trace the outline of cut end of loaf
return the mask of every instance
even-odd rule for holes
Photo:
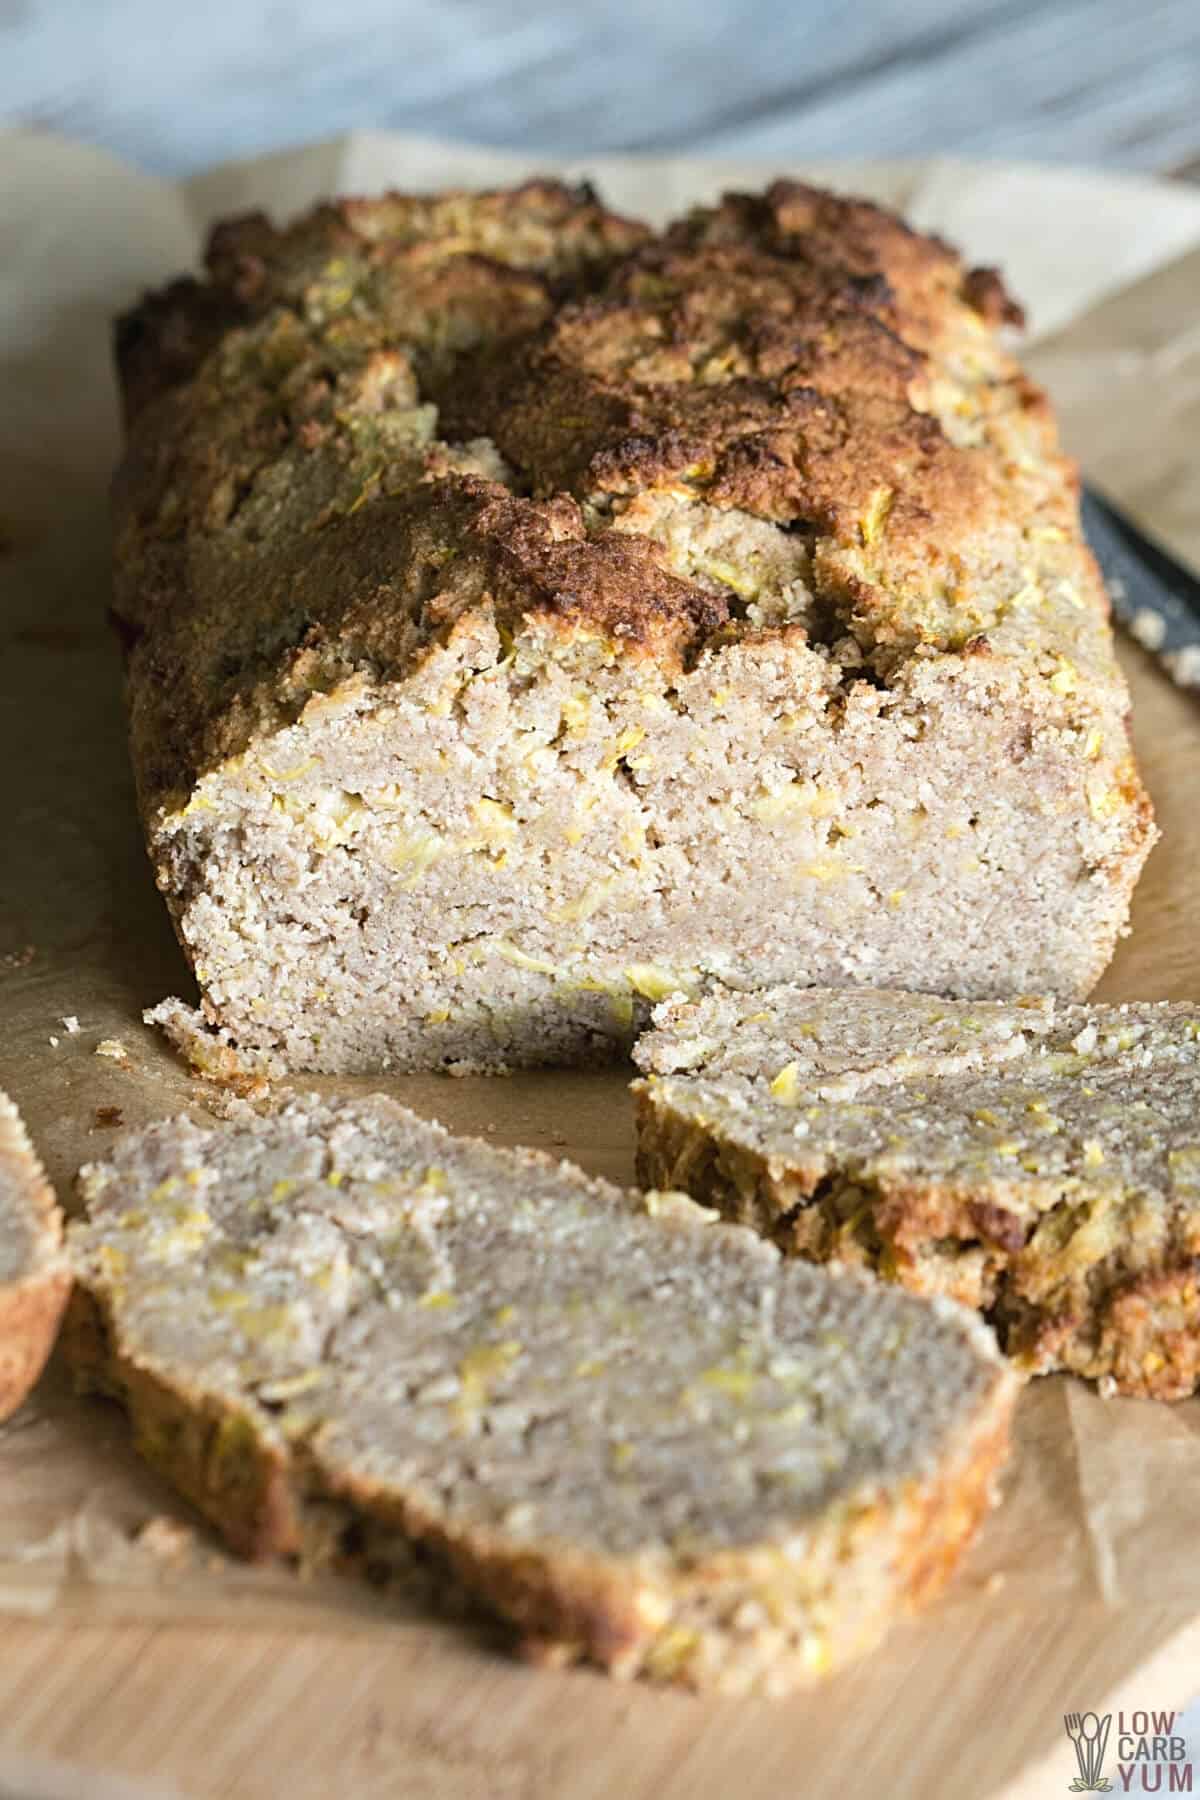
[[[1145,832],[1134,802],[1097,821],[1087,807],[1094,769],[1086,733],[1039,724],[1037,697],[1013,670],[944,659],[885,690],[854,682],[803,637],[745,641],[668,678],[653,657],[634,663],[596,638],[531,627],[511,637],[486,616],[464,621],[409,679],[377,689],[355,681],[307,705],[300,719],[204,777],[184,804],[158,814],[151,845],[214,1030],[241,1061],[325,1072],[570,1064],[623,1055],[664,996],[787,981],[846,986],[915,985],[969,997],[1039,988],[1077,997],[1093,983],[1120,927],[1136,865],[1129,833]],[[1046,814],[1075,809],[1074,822],[1047,841]]]

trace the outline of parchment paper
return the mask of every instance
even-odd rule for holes
[[[143,1005],[190,988],[142,853],[126,765],[116,652],[106,629],[106,481],[117,450],[116,404],[108,360],[109,316],[144,288],[192,263],[206,219],[255,204],[283,214],[329,192],[502,180],[554,165],[393,136],[363,135],[216,171],[175,190],[93,151],[38,134],[0,134],[0,667],[0,766],[5,870],[0,890],[0,1082],[18,1101],[66,1204],[79,1162],[103,1155],[111,1108],[129,1125],[204,1102],[204,1093],[139,1019]],[[1200,304],[1200,193],[1156,183],[1068,172],[939,164],[825,166],[802,171],[904,206],[916,221],[960,241],[974,258],[1004,264],[1044,340],[1034,359],[1063,402],[1068,433],[1098,478],[1181,551],[1200,559]],[[77,1398],[54,1366],[30,1403],[0,1435],[0,1611],[265,1618],[281,1612],[340,1629],[380,1617],[381,1603],[359,1587],[238,1566],[132,1454],[117,1410]],[[1033,1385],[1023,1399],[1005,1501],[943,1607],[1119,1607],[1144,1597],[1200,1609],[1200,1567],[1191,1554],[1200,1517],[1200,1401],[1172,1407],[1100,1399],[1083,1385],[1055,1378]],[[1101,990],[1115,998],[1200,994],[1200,940],[1190,882],[1200,847],[1193,778],[1200,780],[1200,716],[1130,652],[1145,765],[1167,835],[1138,896],[1134,934]],[[629,1180],[632,1161],[625,1071],[458,1082],[432,1076],[373,1082],[451,1126],[571,1154],[593,1171]],[[652,216],[777,171],[693,162],[596,158],[570,171],[594,175],[614,204]]]

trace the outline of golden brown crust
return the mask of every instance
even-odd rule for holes
[[[1110,1364],[1113,1377],[1121,1391],[1158,1398],[1179,1399],[1194,1393],[1200,1380],[1200,1259],[1191,1256],[1185,1263],[1121,1283],[1106,1299],[1101,1316],[1099,1359]]]
[[[445,1533],[434,1520],[409,1507],[395,1511],[402,1528],[442,1556],[466,1589],[483,1597],[516,1628],[518,1654],[544,1667],[585,1660],[619,1677],[664,1674],[655,1662],[663,1639],[661,1617],[642,1607],[620,1571],[582,1556],[575,1560],[535,1553],[514,1557],[511,1547],[482,1538],[470,1544]],[[998,1384],[988,1411],[957,1457],[924,1482],[911,1481],[901,1496],[878,1497],[845,1526],[845,1556],[871,1555],[870,1544],[888,1559],[892,1574],[891,1613],[866,1619],[851,1647],[843,1642],[830,1663],[816,1662],[801,1675],[792,1668],[774,1691],[805,1684],[875,1646],[894,1619],[928,1605],[944,1588],[995,1502],[997,1476],[1009,1457],[1014,1386]],[[697,1570],[696,1589],[745,1580],[750,1591],[762,1574],[762,1552],[725,1554],[719,1570]],[[354,1505],[380,1513],[380,1497],[368,1488],[349,1483],[345,1497]],[[778,1604],[786,1608],[789,1572],[786,1558],[778,1559]],[[682,1664],[669,1675],[687,1686],[704,1686],[695,1669]],[[685,1576],[676,1602],[681,1612],[694,1597]]]
[[[1055,1219],[1071,1217],[1072,1201],[1052,1194],[1047,1213],[1011,1210],[970,1186],[929,1178],[832,1173],[823,1160],[804,1162],[802,1148],[784,1164],[674,1111],[653,1080],[634,1084],[639,1183],[680,1187],[732,1220],[752,1226],[790,1255],[857,1266],[925,1295],[943,1295],[984,1313],[1017,1366],[1031,1375],[1066,1369],[1124,1394],[1166,1400],[1187,1398],[1200,1386],[1200,1269],[1194,1216],[1185,1216],[1163,1243],[1161,1264],[1132,1273],[1122,1261],[1119,1219],[1115,1220],[1114,1252],[1065,1276],[1044,1240]]]
[[[151,796],[186,787],[201,770],[239,752],[253,735],[297,718],[311,697],[357,677],[379,683],[400,672],[407,656],[447,639],[460,616],[485,604],[498,625],[511,628],[523,617],[569,632],[572,607],[584,593],[593,622],[632,656],[640,649],[676,663],[727,617],[722,599],[665,571],[649,540],[617,533],[589,542],[578,505],[565,494],[540,503],[514,498],[496,483],[465,475],[433,480],[345,519],[314,538],[298,538],[263,567],[256,559],[229,571],[224,595],[240,601],[238,634],[228,633],[218,667],[200,639],[217,625],[209,612],[177,603],[169,584],[181,571],[182,558],[171,557],[142,589],[143,598],[160,616],[135,649],[137,680],[131,692],[131,727],[142,790]],[[278,629],[259,638],[255,626],[274,618],[296,621],[286,636]]]
[[[671,574],[661,544],[610,528],[638,495],[664,489],[794,531],[806,543],[817,633],[858,638],[873,679],[888,682],[913,654],[1009,655],[1028,670],[1038,704],[1058,719],[1077,685],[1079,718],[1123,707],[1098,574],[1079,537],[1074,468],[1061,456],[1045,400],[996,341],[993,327],[1017,316],[993,271],[966,271],[951,249],[876,207],[788,182],[693,214],[660,237],[604,211],[590,192],[543,181],[504,193],[334,202],[280,231],[256,214],[214,232],[207,283],[177,282],[122,323],[117,351],[133,430],[116,484],[118,621],[129,648],[135,754],[146,812],[348,675],[390,679],[420,657],[461,612],[496,606],[675,664],[718,636],[740,612],[736,589]]]
[[[10,1416],[21,1404],[40,1375],[52,1349],[72,1281],[62,1245],[62,1218],[52,1189],[16,1109],[6,1095],[0,1094],[0,1231],[17,1246],[8,1280],[0,1280],[0,1422]]]
[[[438,394],[448,429],[463,435],[486,431],[540,493],[564,488],[600,503],[661,485],[677,486],[719,508],[736,508],[816,536],[818,576],[863,625],[910,640],[944,636],[928,591],[944,588],[968,601],[1006,565],[1018,566],[1030,524],[1075,535],[1073,474],[1058,454],[1044,396],[996,346],[988,327],[1017,317],[994,271],[965,272],[953,252],[876,207],[778,182],[762,197],[734,196],[618,262],[599,296],[563,307],[515,353],[483,353],[458,365]],[[1041,484],[1013,482],[1013,419],[1046,466]]]
[[[1016,1383],[999,1378],[967,1438],[928,1476],[816,1529],[835,1538],[834,1569],[850,1558],[877,1556],[886,1573],[879,1596],[860,1618],[851,1602],[841,1618],[836,1588],[826,1599],[819,1655],[807,1643],[770,1675],[721,1660],[723,1613],[771,1588],[781,1619],[795,1600],[805,1609],[804,1567],[786,1554],[762,1546],[728,1552],[661,1585],[615,1562],[564,1546],[520,1547],[485,1529],[453,1531],[420,1500],[363,1477],[311,1478],[303,1449],[266,1441],[248,1414],[155,1374],[122,1348],[98,1293],[77,1286],[64,1327],[64,1347],[81,1389],[114,1397],[128,1412],[137,1451],[205,1515],[237,1553],[258,1560],[281,1556],[335,1562],[353,1572],[370,1572],[370,1561],[350,1547],[364,1531],[393,1528],[437,1560],[466,1594],[487,1603],[512,1630],[518,1655],[546,1666],[585,1660],[621,1678],[644,1676],[739,1692],[746,1681],[771,1694],[811,1683],[875,1646],[894,1619],[929,1603],[946,1584],[996,1498],[996,1479],[1008,1456]],[[722,1597],[724,1604],[707,1625],[696,1625]],[[677,1656],[674,1639],[688,1639],[688,1655]],[[678,1616],[694,1622],[685,1632],[672,1623]]]
[[[915,1610],[926,1605],[941,1592],[995,1501],[995,1481],[1009,1454],[1011,1431],[1011,1410],[1004,1410],[986,1423],[962,1464],[927,1486],[910,1506],[898,1558],[902,1590],[909,1607]]]
[[[431,199],[390,193],[377,200],[345,199],[320,206],[283,231],[258,211],[220,222],[210,234],[206,255],[207,283],[183,277],[129,309],[116,323],[115,353],[129,421],[158,396],[191,378],[228,329],[251,323],[275,306],[327,300],[315,284],[320,276],[350,284],[372,281],[377,305],[403,303],[404,338],[410,337],[413,312],[423,312],[438,336],[471,329],[518,330],[544,315],[563,280],[587,281],[589,268],[647,236],[645,227],[607,212],[589,188],[536,179],[513,189],[478,194],[452,190]]]
[[[286,1450],[265,1442],[247,1418],[231,1405],[223,1407],[204,1394],[182,1391],[134,1359],[121,1355],[100,1297],[77,1284],[63,1320],[62,1345],[81,1392],[100,1393],[121,1403],[128,1415],[137,1452],[216,1526],[237,1553],[255,1561],[297,1552],[301,1542]]]
[[[979,267],[968,271],[963,283],[963,297],[988,323],[996,325],[1008,324],[1018,329],[1023,328],[1026,322],[1024,309],[1008,294],[999,271],[991,267]]]
[[[1200,1259],[1191,1257],[1170,1266],[1115,1281],[1097,1297],[1095,1308],[1068,1301],[1046,1310],[1022,1301],[1019,1296],[1005,1309],[1005,1323],[1010,1351],[1026,1368],[1039,1372],[1063,1367],[1096,1379],[1124,1395],[1168,1401],[1190,1398],[1200,1385]]]
[[[460,369],[445,399],[448,418],[462,429],[489,431],[543,491],[566,487],[589,496],[683,480],[716,504],[739,506],[777,520],[818,526],[850,523],[857,485],[869,493],[905,434],[924,459],[949,450],[934,420],[911,409],[908,389],[923,372],[923,357],[896,329],[901,323],[893,290],[880,269],[865,278],[823,261],[815,245],[799,256],[772,255],[755,245],[722,243],[684,248],[659,242],[618,264],[601,296],[562,307],[518,360],[492,372],[492,387],[480,393],[473,365]],[[855,427],[867,429],[864,463],[841,456]]]
[[[189,379],[226,331],[242,321],[243,309],[226,290],[183,276],[156,293],[147,294],[136,306],[115,320],[114,349],[126,427],[131,426],[137,415],[159,395]]]
[[[56,1264],[18,1282],[0,1288],[0,1422],[6,1419],[20,1406],[39,1377],[54,1345],[72,1282],[66,1268]]]
[[[800,253],[855,279],[877,280],[881,273],[900,298],[905,309],[927,335],[934,328],[946,286],[968,288],[981,277],[997,279],[994,271],[964,271],[957,253],[943,239],[916,231],[895,213],[866,200],[841,195],[798,181],[779,179],[762,194],[728,193],[712,207],[699,209],[670,228],[669,240],[684,246],[747,244],[778,256]]]

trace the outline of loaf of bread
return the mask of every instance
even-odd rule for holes
[[[78,1287],[66,1341],[85,1382],[124,1402],[139,1450],[249,1555],[367,1563],[374,1573],[404,1572],[414,1554],[430,1557],[513,1626],[527,1653],[706,1688],[777,1691],[815,1678],[875,1643],[891,1619],[938,1590],[988,1507],[1018,1383],[977,1318],[947,1300],[930,1305],[862,1278],[788,1261],[752,1233],[725,1227],[680,1194],[629,1194],[541,1156],[454,1138],[382,1097],[345,1102],[295,1101],[278,1113],[208,1128],[178,1118],[126,1136],[81,1178],[88,1219],[69,1228]]]
[[[1154,830],[1127,740],[1127,706],[1097,569],[1080,536],[1075,468],[1060,452],[1049,407],[1003,346],[998,329],[1018,316],[997,278],[873,206],[788,183],[694,212],[660,235],[605,212],[590,192],[541,183],[508,192],[339,202],[278,231],[257,215],[216,230],[204,282],[179,282],[123,320],[118,346],[129,420],[128,450],[116,484],[116,615],[126,644],[133,752],[151,857],[221,1047],[259,1064],[323,1071],[566,1063],[626,1049],[653,1002],[670,993],[786,982],[907,986],[965,996],[1087,992],[1109,957]]]
[[[0,1093],[0,1421],[9,1417],[22,1402],[41,1373],[56,1337],[69,1286],[68,1264],[61,1244],[61,1217],[46,1175],[33,1149],[16,1108],[5,1094]]]
[[[1172,1399],[1191,1394],[1200,1382],[1200,1008],[1174,1004],[1082,1006],[1043,1000],[972,1004],[901,993],[863,995],[784,987],[769,993],[666,1004],[634,1053],[647,1075],[638,1086],[639,1174],[644,1181],[677,1186],[763,1233],[788,1253],[861,1265],[921,1293],[952,1296],[985,1312],[1012,1357],[1027,1371],[1073,1370],[1113,1391]]]

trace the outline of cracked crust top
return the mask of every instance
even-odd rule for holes
[[[996,326],[1020,318],[993,270],[966,270],[952,250],[875,206],[788,182],[693,213],[660,236],[604,210],[590,191],[541,181],[510,191],[336,202],[279,231],[258,214],[217,228],[209,247],[207,282],[177,282],[120,322],[117,344],[131,439],[116,486],[119,621],[135,660],[133,736],[147,798],[176,790],[351,674],[387,678],[448,632],[466,609],[491,610],[511,630],[524,621],[677,666],[739,631],[798,631],[815,649],[855,641],[868,677],[889,684],[915,656],[1001,654],[1027,667],[1051,711],[1085,699],[1123,711],[1098,574],[1079,534],[1074,467],[1061,455],[1046,401],[997,341]],[[727,521],[721,556],[693,553],[714,520]],[[800,605],[770,605],[783,567]],[[689,550],[662,521],[687,516]]]

